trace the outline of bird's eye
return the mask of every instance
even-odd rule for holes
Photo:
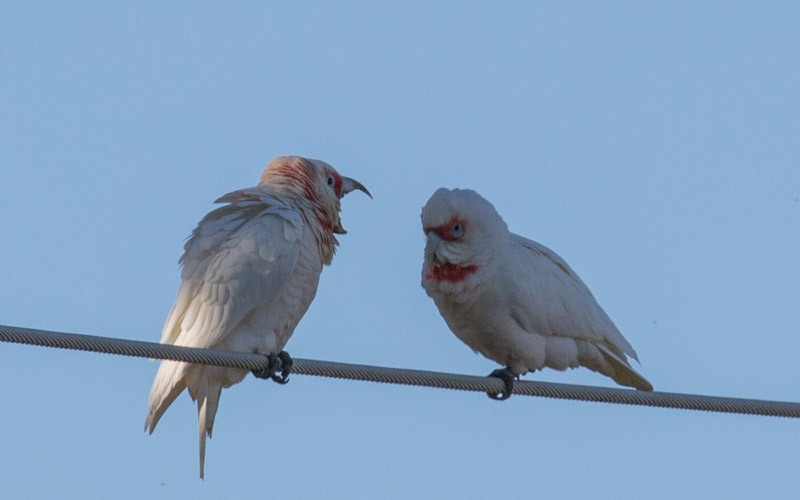
[[[463,237],[465,233],[463,225],[459,223],[455,223],[452,227],[452,233],[455,238],[459,238]]]
[[[326,178],[327,185],[333,187],[335,183],[335,180],[332,174],[328,173],[330,174],[327,174],[327,180]]]

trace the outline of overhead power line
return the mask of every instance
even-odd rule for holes
[[[646,392],[634,390],[518,380],[514,385],[513,394],[585,401],[755,415],[800,418],[800,403],[722,397],[662,392]],[[48,331],[0,325],[0,341],[16,343],[148,358],[166,359],[250,370],[262,370],[268,367],[267,357],[259,354],[192,348],[149,342]],[[307,375],[396,384],[443,388],[469,391],[499,393],[505,388],[504,383],[497,378],[462,375],[439,372],[394,368],[295,358],[291,373],[298,375]]]

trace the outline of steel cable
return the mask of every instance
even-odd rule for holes
[[[800,403],[748,399],[661,392],[644,392],[635,390],[528,381],[516,381],[512,394],[574,400],[741,414],[800,418]],[[265,355],[183,347],[150,342],[49,331],[0,325],[0,341],[16,343],[148,358],[165,359],[251,370],[267,369],[268,363]],[[504,383],[496,378],[465,375],[295,358],[292,370],[293,374],[460,390],[497,393],[503,390]]]

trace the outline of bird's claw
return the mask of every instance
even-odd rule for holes
[[[251,370],[254,376],[261,379],[270,379],[277,383],[282,385],[287,383],[291,372],[293,361],[289,354],[285,351],[282,351],[277,354],[271,353],[266,356],[268,360],[268,365],[266,369],[262,370]]]
[[[287,383],[289,380],[289,374],[291,373],[291,369],[293,365],[293,361],[289,354],[285,350],[278,353],[277,357],[280,361],[280,376],[273,373],[272,380],[282,385]]]
[[[513,392],[514,382],[517,377],[513,373],[508,367],[501,369],[497,369],[488,375],[490,377],[498,378],[504,382],[505,388],[502,392],[496,393],[487,392],[487,394],[491,399],[498,400],[505,400],[509,398]]]

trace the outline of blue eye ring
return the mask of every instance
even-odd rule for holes
[[[326,181],[328,186],[334,186],[335,180],[332,174],[328,174],[327,176],[327,180]]]
[[[452,227],[452,233],[455,238],[461,238],[465,235],[465,231],[463,225],[459,223],[455,223]]]

